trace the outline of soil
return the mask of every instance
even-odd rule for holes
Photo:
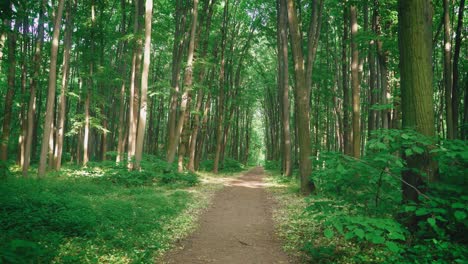
[[[264,172],[260,166],[249,171],[242,176],[225,183],[225,187],[215,194],[212,206],[201,216],[198,229],[191,235],[165,256],[165,263],[218,263],[229,264],[240,263],[244,264],[253,263],[257,264],[264,263],[295,263],[282,251],[281,244],[276,236],[271,212],[274,200],[269,199],[265,189],[265,183],[263,182]]]

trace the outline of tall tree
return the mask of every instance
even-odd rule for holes
[[[16,89],[15,85],[16,73],[16,58],[17,34],[20,24],[18,20],[14,24],[12,23],[10,24],[14,27],[12,29],[8,34],[8,71],[7,84],[8,88],[7,93],[5,98],[3,120],[2,130],[2,134],[0,140],[0,161],[6,161],[8,158],[8,146],[10,134],[10,127],[11,125],[13,101]]]
[[[138,123],[138,117],[139,103],[138,97],[140,86],[140,79],[139,74],[141,66],[141,59],[142,43],[141,39],[139,35],[141,31],[141,26],[139,21],[143,11],[143,0],[135,0],[134,33],[136,39],[134,45],[132,59],[132,65],[130,85],[129,107],[128,146],[127,152],[128,166],[129,170],[133,168],[136,148],[136,142]]]
[[[399,37],[400,64],[401,84],[402,116],[403,128],[413,129],[422,134],[428,136],[434,136],[435,132],[434,123],[433,97],[432,78],[433,78],[431,57],[432,51],[432,9],[430,0],[398,0],[398,12],[399,23],[398,27]],[[424,154],[418,154],[408,155],[404,154],[403,156],[407,163],[407,167],[402,173],[403,180],[406,181],[402,184],[403,198],[404,201],[418,201],[418,193],[413,187],[419,188],[424,185],[421,174],[426,173],[431,177],[434,173],[430,155]]]
[[[51,50],[48,91],[46,113],[44,124],[44,130],[42,139],[40,157],[40,161],[38,171],[38,177],[44,177],[46,169],[46,164],[47,154],[49,146],[49,141],[51,132],[51,127],[54,115],[55,93],[56,88],[57,62],[57,58],[59,42],[60,27],[61,23],[64,6],[64,0],[60,0],[58,4],[57,12],[55,13],[55,17],[51,49]]]
[[[216,142],[216,149],[213,168],[213,173],[218,173],[221,154],[222,145],[223,141],[223,134],[224,112],[224,105],[225,73],[225,69],[226,63],[225,59],[226,43],[227,30],[229,15],[228,13],[229,9],[229,0],[225,0],[224,4],[224,8],[223,21],[221,32],[221,51],[220,64],[219,79],[218,106],[217,115]]]
[[[301,192],[305,195],[309,194],[316,188],[310,178],[312,170],[310,156],[311,152],[310,139],[310,92],[306,85],[306,75],[304,65],[304,57],[302,49],[302,39],[298,20],[296,12],[296,8],[294,4],[294,0],[287,0],[287,7],[291,46],[293,56],[295,77],[295,101],[297,105],[296,119],[298,130],[298,141],[300,150],[299,155],[299,170],[301,182]]]
[[[452,72],[453,70],[452,89],[452,109],[454,129],[455,129],[454,133],[454,137],[458,138],[459,134],[458,130],[459,118],[460,93],[459,88],[459,64],[461,45],[462,38],[463,18],[463,14],[465,6],[465,0],[460,0],[459,8],[458,12],[457,27],[455,37],[453,63]],[[467,101],[465,99],[465,107]],[[465,91],[465,97],[466,95],[466,89]],[[467,131],[467,128],[463,129]]]
[[[198,13],[198,0],[194,0],[193,5],[192,18],[190,38],[187,61],[185,72],[184,87],[184,92],[182,98],[179,117],[176,128],[174,136],[169,144],[167,159],[169,165],[173,163],[180,138],[182,132],[184,128],[184,123],[186,120],[188,111],[190,104],[191,99],[193,68],[193,63],[195,47],[196,30]]]
[[[353,140],[352,149],[353,149],[352,153],[355,158],[360,158],[361,139],[361,135],[360,112],[360,95],[359,72],[359,54],[357,41],[356,39],[358,31],[357,15],[357,11],[355,6],[351,6],[350,10],[351,42],[352,55],[351,68],[352,92],[352,110],[353,108],[352,116]]]
[[[151,36],[152,22],[153,0],[146,0],[145,9],[145,33],[144,56],[142,73],[141,84],[141,88],[140,111],[136,146],[135,159],[135,169],[139,169],[142,157],[143,151],[143,144],[145,136],[146,123],[147,107],[148,78],[150,66],[151,52]]]
[[[30,94],[28,106],[27,121],[27,132],[25,138],[25,144],[24,157],[25,155],[22,171],[23,177],[27,177],[31,158],[31,153],[33,142],[35,124],[36,104],[37,85],[39,77],[40,66],[41,64],[42,48],[44,36],[44,17],[46,2],[46,0],[42,0],[40,7],[38,25],[38,32],[35,47],[33,59],[33,69],[32,78],[30,82]]]
[[[290,129],[290,113],[289,90],[289,74],[288,31],[287,8],[285,0],[277,0],[278,4],[278,25],[277,29],[278,39],[278,84],[282,109],[281,110],[282,127],[283,155],[283,167],[284,175],[291,176],[292,172],[291,138]]]
[[[343,25],[342,48],[342,78],[343,100],[343,133],[344,153],[348,155],[352,155],[352,143],[350,121],[350,97],[349,84],[348,73],[349,69],[348,56],[348,44],[347,44],[349,37],[349,8],[344,3],[343,10]]]
[[[444,23],[444,76],[445,98],[446,124],[447,126],[447,138],[451,139],[455,138],[455,134],[456,128],[454,123],[453,108],[452,104],[453,100],[452,87],[453,82],[452,63],[451,33],[450,8],[450,4],[449,0],[443,0],[444,18],[443,17]]]
[[[60,170],[61,166],[63,147],[63,142],[65,126],[66,112],[66,103],[69,78],[70,70],[70,55],[72,44],[73,18],[73,14],[76,7],[77,2],[75,0],[75,8],[72,10],[70,1],[67,5],[66,18],[66,30],[64,38],[64,47],[62,69],[62,75],[61,88],[59,102],[59,108],[57,124],[57,130],[55,143],[54,160],[54,167],[56,170]]]

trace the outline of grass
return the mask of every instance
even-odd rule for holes
[[[51,173],[43,180],[18,178],[12,177],[0,183],[0,263],[153,263],[176,242],[191,232],[196,226],[196,220],[199,214],[208,204],[213,194],[221,185],[220,177],[205,173],[197,176],[174,174],[168,179],[159,172],[151,172],[149,168],[139,173],[128,173],[121,168],[107,164],[91,164],[89,168],[66,167],[59,173]]]
[[[333,202],[327,198],[317,195],[306,198],[300,195],[298,181],[294,178],[285,178],[273,171],[267,171],[270,176],[266,180],[270,183],[268,189],[277,202],[277,206],[273,211],[273,218],[276,225],[278,234],[282,241],[284,250],[289,254],[296,257],[300,263],[382,263],[384,260],[373,256],[378,254],[371,254],[372,251],[378,251],[378,248],[362,248],[360,245],[336,236],[332,238],[328,238],[324,236],[325,223],[327,212],[309,212],[311,205],[323,203],[329,204]],[[334,208],[334,210],[346,210],[346,208]]]

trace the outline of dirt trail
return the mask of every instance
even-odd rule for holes
[[[181,244],[179,248],[168,253],[165,258],[165,263],[221,263],[225,264],[236,263],[246,264],[251,263],[259,264],[284,263],[293,263],[281,249],[281,244],[275,235],[271,213],[272,201],[268,200],[263,181],[264,172],[260,166],[249,171],[241,177],[227,182],[224,188],[215,195],[213,205],[201,216],[199,228]]]

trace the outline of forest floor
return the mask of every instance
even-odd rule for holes
[[[283,252],[281,244],[276,235],[272,215],[272,209],[274,202],[268,195],[265,189],[266,185],[262,179],[266,176],[262,167],[255,167],[238,178],[225,181],[224,188],[215,193],[212,206],[200,217],[198,229],[186,239],[182,241],[170,252],[165,256],[165,263],[288,263],[295,262]]]

